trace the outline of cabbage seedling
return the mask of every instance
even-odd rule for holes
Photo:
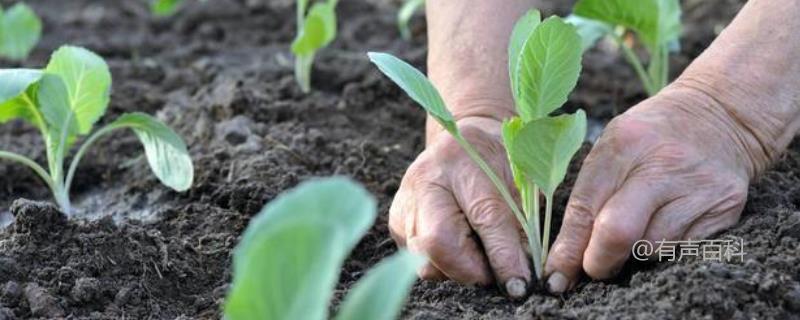
[[[100,138],[117,129],[129,128],[136,134],[143,145],[146,157],[152,171],[162,183],[177,191],[183,191],[189,188],[193,179],[193,166],[186,147],[181,138],[163,123],[148,115],[141,113],[124,114],[99,130],[92,132],[92,127],[105,112],[110,99],[111,75],[105,61],[93,52],[79,47],[63,46],[53,53],[47,66],[43,69],[0,69],[0,124],[15,119],[22,119],[38,129],[44,141],[48,170],[44,168],[31,159],[21,155],[0,150],[0,158],[17,162],[29,167],[45,181],[62,211],[67,214],[72,213],[69,191],[78,163],[89,147]],[[64,170],[65,159],[79,137],[88,135],[73,157],[68,170]]]
[[[42,24],[40,19],[31,8],[23,3],[18,3],[4,11],[0,6],[0,56],[12,60],[24,60],[40,39],[42,30]]]
[[[518,207],[506,185],[460,132],[453,117],[446,107],[439,93],[432,84],[422,73],[395,57],[385,53],[369,53],[370,58],[382,72],[399,85],[412,99],[418,103],[443,127],[451,134],[468,155],[491,180],[520,223],[528,238],[537,277],[541,278],[544,263],[548,252],[553,198],[556,188],[564,179],[569,161],[582,144],[586,130],[586,115],[580,110],[574,114],[566,114],[553,117],[549,115],[565,103],[568,95],[575,87],[581,68],[581,40],[573,26],[556,16],[541,21],[539,11],[532,10],[520,19],[514,27],[509,44],[509,76],[516,109],[519,116],[504,121],[502,129],[504,143],[516,186],[522,201],[522,210]],[[539,192],[544,194],[546,200],[544,222],[540,223]]]
[[[407,40],[411,40],[411,32],[409,28],[409,23],[414,14],[419,10],[422,9],[425,3],[425,0],[406,0],[398,13],[397,19],[398,23],[398,27],[400,31],[402,37]]]
[[[377,213],[376,201],[364,188],[346,178],[336,177],[304,183],[267,204],[248,226],[234,252],[233,263],[233,282],[224,306],[225,317],[230,320],[251,319],[302,319],[317,320],[328,319],[328,306],[345,258],[374,223]],[[426,260],[402,250],[380,262],[358,281],[339,307],[336,319],[393,319],[397,317],[416,277],[416,271]]]
[[[153,15],[157,17],[168,17],[174,15],[184,4],[185,0],[151,0],[150,5],[150,10]],[[206,0],[198,0],[201,2],[206,2]]]
[[[575,5],[572,16],[567,19],[576,26],[583,39],[584,49],[591,47],[600,38],[606,35],[610,36],[620,47],[625,58],[634,69],[641,81],[648,95],[653,96],[668,84],[669,62],[669,52],[675,50],[679,47],[678,40],[681,30],[681,24],[680,20],[681,12],[678,0],[580,0]],[[635,32],[649,55],[649,62],[646,69],[631,45],[625,40],[624,36],[628,30]]]
[[[335,12],[337,0],[330,0],[313,3],[310,9],[307,10],[309,0],[297,0],[297,27],[298,33],[291,46],[291,49],[295,56],[295,76],[297,81],[303,92],[310,93],[311,71],[315,55],[318,50],[327,46],[335,39],[337,30],[337,22]]]

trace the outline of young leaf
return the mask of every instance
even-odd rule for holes
[[[52,159],[48,159],[54,170],[55,179],[60,179],[64,177],[59,175],[63,168],[63,160],[67,152],[78,134],[78,124],[74,113],[69,104],[69,94],[65,84],[59,76],[51,74],[45,74],[39,82],[37,98],[40,112],[48,125],[46,129],[46,147],[51,151],[47,154],[55,157]]]
[[[137,112],[123,115],[107,126],[108,130],[123,128],[129,128],[133,130],[143,145],[150,168],[163,184],[177,191],[185,191],[192,185],[194,172],[193,165],[186,146],[182,139],[170,128],[158,120],[146,114]]]
[[[574,26],[582,41],[582,51],[585,51],[594,46],[597,41],[603,37],[613,32],[613,27],[606,23],[596,20],[586,18],[572,14],[563,19]]]
[[[277,221],[277,225],[268,232],[256,235],[248,247],[238,246],[234,257],[235,269],[233,282],[224,309],[226,319],[235,320],[254,319],[298,319],[321,320],[327,318],[327,306],[347,252],[340,244],[345,236],[343,230],[326,222],[302,221],[296,219],[288,222]],[[292,212],[300,215],[304,212]]]
[[[411,39],[411,32],[408,25],[415,12],[421,8],[425,4],[425,0],[406,0],[398,13],[397,22],[398,20],[398,27],[400,31],[402,37],[407,40]]]
[[[346,297],[340,308],[336,318],[341,320],[358,319],[389,320],[396,319],[405,303],[407,296],[416,277],[416,270],[424,264],[426,260],[424,257],[414,255],[406,250],[400,250],[399,252],[385,259],[369,270],[367,274],[357,282]]]
[[[650,48],[654,48],[672,41],[678,37],[681,31],[680,18],[680,8],[678,0],[581,0],[575,5],[573,13],[580,16],[604,22],[613,25],[620,25],[636,32],[645,44]]]
[[[521,129],[523,128],[524,124],[520,117],[513,117],[513,118],[505,120],[502,125],[502,137],[504,146],[512,146]],[[526,179],[522,170],[510,158],[510,153],[508,153],[510,165],[515,184],[518,190],[524,189]]]
[[[541,16],[539,10],[529,10],[526,14],[517,21],[512,31],[509,43],[508,54],[510,82],[513,96],[515,100],[519,98],[518,88],[519,62],[525,44],[541,21]]]
[[[546,116],[564,104],[569,94],[576,85],[581,69],[581,40],[573,26],[565,22],[561,18],[553,16],[540,23],[530,36],[523,49],[518,68],[519,72],[518,81],[519,98],[517,102],[518,113],[525,123]]]
[[[291,47],[293,53],[297,55],[309,55],[326,46],[336,38],[336,27],[335,2],[324,2],[314,3],[305,19],[304,24],[298,35],[294,40]]]
[[[0,103],[3,103],[20,95],[34,83],[38,81],[42,76],[42,71],[31,69],[2,69],[0,72]]]
[[[161,17],[165,17],[170,16],[176,13],[180,8],[184,1],[185,0],[151,0],[150,5],[151,13],[156,16]]]
[[[271,202],[250,222],[234,252],[233,283],[225,305],[225,314],[228,319],[326,319],[328,301],[331,295],[344,259],[373,223],[377,214],[376,201],[364,188],[346,178],[337,177],[307,182],[279,196]]]
[[[45,125],[35,104],[36,99],[37,83],[42,76],[42,72],[38,70],[28,69],[6,69],[0,71],[0,124],[13,119],[20,118],[25,120],[43,130]]]
[[[90,132],[95,122],[104,114],[110,98],[111,75],[107,65],[103,59],[94,53],[83,48],[70,46],[61,46],[52,56],[44,72],[59,75],[66,85],[69,93],[69,104],[74,113],[79,126],[79,134],[86,134]]]
[[[451,133],[457,132],[457,128],[453,117],[446,107],[443,100],[438,92],[431,82],[419,71],[407,63],[389,54],[383,53],[370,52],[368,55],[371,61],[387,76],[405,91],[413,100],[419,104],[435,119],[447,130]]]
[[[18,3],[2,14],[2,21],[0,24],[0,55],[15,60],[21,60],[26,58],[37,43],[41,37],[42,25],[41,21],[32,9],[23,3]]]
[[[38,88],[38,93],[37,98],[40,110],[44,118],[49,125],[49,129],[56,137],[60,136],[64,129],[69,136],[77,136],[78,124],[73,111],[70,107],[68,90],[65,84],[60,77],[52,74],[45,74],[40,81]]]
[[[586,134],[586,115],[581,109],[574,114],[543,118],[526,123],[517,135],[509,149],[512,162],[518,165],[525,175],[541,188],[546,195],[552,195],[557,187],[564,179],[571,158],[581,146]]]

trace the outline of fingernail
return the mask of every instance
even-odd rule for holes
[[[522,298],[526,294],[527,288],[525,281],[519,278],[513,278],[508,280],[505,284],[506,291],[510,297],[515,298]]]
[[[556,273],[551,274],[547,282],[548,291],[555,294],[560,294],[566,291],[568,284],[568,280],[563,274],[559,272],[554,272]]]

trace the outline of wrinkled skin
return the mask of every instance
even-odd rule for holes
[[[800,129],[800,41],[800,2],[789,0],[751,0],[712,45],[671,85],[611,121],[583,163],[567,205],[562,226],[547,259],[544,273],[547,289],[558,294],[575,287],[583,273],[596,280],[614,277],[630,256],[632,245],[637,241],[703,239],[737,223],[746,202],[748,184],[775,161]],[[389,229],[397,244],[429,257],[430,262],[418,271],[423,279],[439,280],[450,279],[467,284],[498,284],[513,298],[523,297],[532,280],[527,244],[517,223],[491,183],[448,134],[429,119],[426,148],[408,169],[390,209]],[[501,5],[491,0],[478,0],[467,10],[457,2],[440,1],[426,2],[429,24],[429,75],[455,116],[465,136],[514,190],[500,136],[501,120],[513,114],[507,74],[503,74],[506,39],[518,14],[533,5],[530,0],[509,0]]]

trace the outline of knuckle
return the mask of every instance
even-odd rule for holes
[[[595,209],[590,204],[588,197],[578,193],[574,193],[571,197],[567,205],[565,219],[564,223],[569,226],[580,230],[591,230],[595,217]]]
[[[470,204],[467,214],[474,229],[493,229],[498,227],[504,218],[502,215],[505,211],[505,204],[498,199],[485,197],[487,198],[480,198]]]
[[[629,248],[635,241],[639,240],[640,236],[636,231],[625,224],[615,220],[601,217],[602,218],[597,219],[594,231],[596,232],[597,239],[601,245],[607,249],[624,248]]]

